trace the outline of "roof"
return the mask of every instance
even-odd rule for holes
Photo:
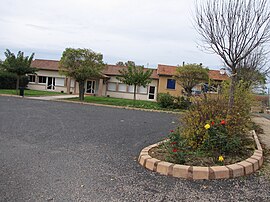
[[[229,79],[228,75],[225,73],[226,74],[222,74],[221,75],[220,70],[209,70],[209,78],[215,80],[224,81]]]
[[[33,67],[44,70],[49,70],[58,71],[59,69],[59,61],[55,60],[47,60],[39,59],[35,59],[33,62],[32,60],[31,67]]]
[[[158,64],[158,67],[157,72],[159,76],[171,76],[175,75],[177,67],[178,66],[173,66]],[[221,81],[228,80],[229,78],[227,74],[225,73],[226,74],[222,74],[221,75],[220,70],[209,70],[209,78],[214,80]]]
[[[43,70],[48,70],[59,71],[59,61],[55,60],[51,60],[35,59],[36,60],[32,61],[31,66]],[[112,65],[106,65],[105,69],[102,72],[103,74],[111,76],[115,76],[120,75],[119,70],[127,67]],[[151,78],[154,79],[158,79],[157,69],[153,69],[153,72]],[[146,72],[147,69],[148,68],[144,68]]]
[[[111,76],[115,76],[120,75],[119,69],[120,70],[127,68],[126,66],[109,65],[108,66],[107,64],[104,70],[103,69],[103,74],[109,75]],[[155,69],[148,68],[144,68],[144,72],[145,71],[148,69],[154,70],[153,71],[153,72],[151,76],[152,79],[157,79],[159,78],[157,72],[157,70]]]
[[[173,66],[158,64],[157,74],[160,75],[172,76],[175,75],[177,66]]]

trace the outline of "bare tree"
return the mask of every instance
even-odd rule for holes
[[[244,81],[247,88],[255,88],[259,87],[260,88],[266,84],[267,77],[270,73],[269,60],[267,56],[267,52],[262,48],[255,50],[243,60],[238,64],[237,70],[236,81]]]
[[[197,1],[195,13],[195,28],[201,36],[204,44],[203,47],[214,52],[220,56],[225,64],[231,71],[231,76],[232,80],[230,90],[230,96],[228,105],[231,110],[234,103],[234,91],[235,91],[237,68],[239,68],[239,64],[259,47],[261,47],[270,41],[270,10],[267,3],[267,0],[203,0],[200,5]]]

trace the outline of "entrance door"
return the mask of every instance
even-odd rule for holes
[[[149,99],[153,99],[151,100],[155,99],[155,86],[149,86],[148,100]]]
[[[53,77],[47,77],[47,89],[51,90],[55,90],[55,78]]]
[[[95,94],[96,81],[92,80],[88,81],[87,80],[87,84],[86,93],[93,94]]]

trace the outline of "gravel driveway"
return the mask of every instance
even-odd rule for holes
[[[189,181],[160,175],[146,170],[138,164],[136,160],[141,149],[150,144],[155,143],[165,137],[169,130],[175,128],[179,117],[171,114],[138,111],[49,101],[32,100],[0,96],[0,201],[7,201],[147,201],[260,201],[270,201],[270,182],[262,176],[252,175],[244,178],[210,181]]]

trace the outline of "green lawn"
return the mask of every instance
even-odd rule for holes
[[[162,108],[155,102],[148,101],[136,100],[135,105],[134,106],[134,101],[129,99],[116,98],[106,97],[87,96],[86,96],[85,97],[85,102],[102,104],[119,106],[123,106],[141,108],[148,109],[165,110]],[[68,100],[72,100],[77,101],[80,99],[78,98],[72,98]]]
[[[30,90],[25,90],[24,93],[25,96],[46,96],[57,95],[64,94],[59,92],[46,91]],[[10,89],[0,89],[0,94],[5,94],[16,95],[16,90]]]

